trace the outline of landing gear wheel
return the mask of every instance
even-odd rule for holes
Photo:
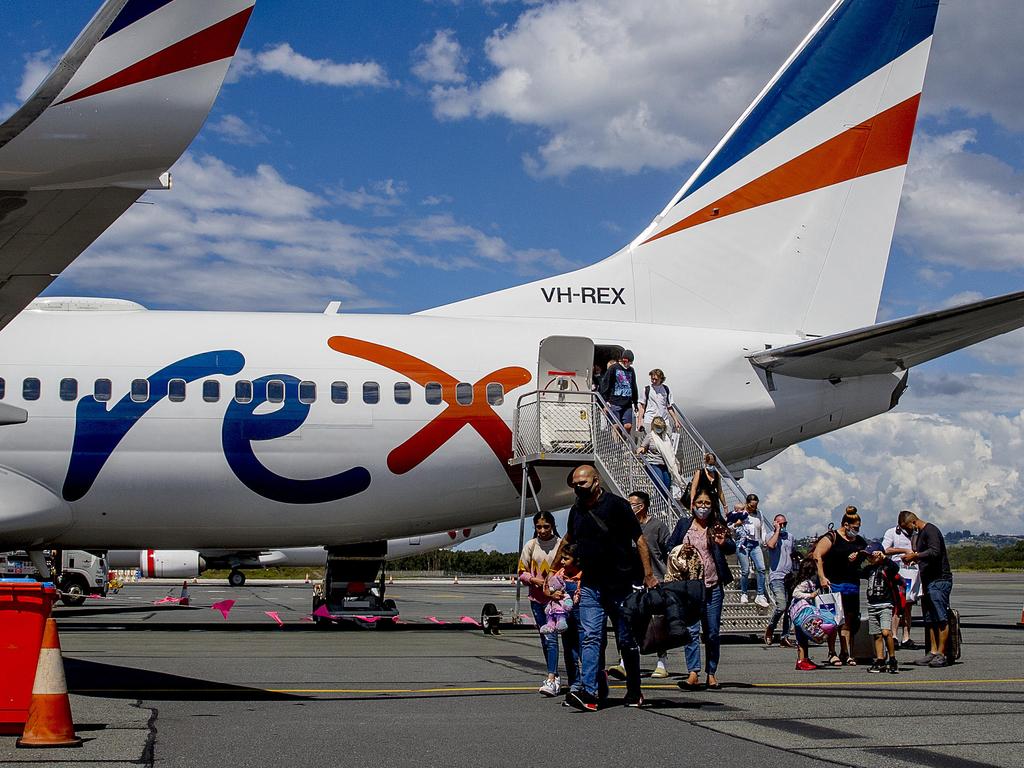
[[[241,571],[233,568],[228,577],[229,584],[233,587],[241,587],[245,584],[246,578],[245,574]]]
[[[393,619],[389,617],[386,617],[375,623],[375,627],[379,630],[388,631],[394,629],[396,625]],[[385,611],[397,611],[397,605],[393,599],[385,599],[382,603],[382,609]]]

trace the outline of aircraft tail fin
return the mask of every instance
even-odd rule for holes
[[[610,258],[585,269],[433,310],[432,314],[496,315],[588,318],[822,335],[874,322],[892,236],[937,13],[937,0],[837,0],[665,208],[633,242]]]

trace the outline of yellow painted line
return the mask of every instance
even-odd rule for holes
[[[752,683],[752,687],[772,688],[793,687],[860,687],[891,686],[922,685],[980,684],[997,683],[1024,683],[1024,678],[1007,678],[1005,679],[982,679],[898,680],[851,682],[839,682],[777,683]]]
[[[70,693],[122,693],[126,692],[149,693],[208,693],[237,692],[243,689],[257,692],[292,694],[407,694],[502,692],[509,693],[536,692],[536,686],[472,686],[416,688],[263,688],[240,685],[235,687],[179,688],[74,688]],[[1024,683],[1024,678],[1006,678],[1002,679],[914,680],[847,682],[770,683],[753,683],[748,685],[755,688],[852,687],[947,685],[962,684]],[[645,690],[678,690],[678,685],[674,684],[643,684]],[[613,689],[624,689],[625,685],[618,684],[609,686]]]

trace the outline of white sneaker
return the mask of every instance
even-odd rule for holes
[[[539,689],[539,693],[547,697],[553,697],[558,695],[560,686],[556,680],[545,679],[542,685]]]
[[[753,602],[758,606],[762,608],[769,608],[769,603],[764,595],[758,594]]]
[[[749,598],[747,594],[743,593],[740,597],[740,602],[741,604],[745,604],[749,603]]]
[[[667,678],[669,674],[666,667],[663,663],[659,661],[651,674],[651,678],[660,679]]]

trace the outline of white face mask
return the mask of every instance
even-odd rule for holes
[[[697,506],[699,507],[694,507],[693,513],[696,518],[700,520],[706,520],[710,514],[711,511],[710,507],[701,507]]]

